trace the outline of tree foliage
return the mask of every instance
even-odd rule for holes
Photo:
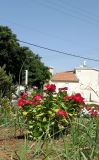
[[[28,47],[20,46],[20,45],[17,40],[17,36],[13,33],[9,27],[5,26],[0,26],[0,64],[1,68],[4,64],[5,65],[5,69],[7,74],[11,74],[12,78],[14,84],[19,84],[19,80],[22,85],[22,81],[24,84],[24,77],[25,79],[24,70],[26,70],[26,68],[29,72],[29,85],[35,85],[39,87],[45,83],[45,81],[49,79],[50,78],[50,74],[48,70],[48,67],[45,66],[44,63],[41,62],[41,57],[40,59],[39,55],[33,53]]]
[[[12,79],[10,75],[9,76],[7,75],[5,69],[4,71],[5,67],[5,66],[1,67],[0,68],[0,97],[8,96],[10,99],[10,92],[12,83]]]

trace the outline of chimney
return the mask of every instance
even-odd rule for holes
[[[52,67],[47,67],[49,68],[49,72],[53,75],[54,68]]]
[[[86,61],[84,59],[83,66],[86,66]]]

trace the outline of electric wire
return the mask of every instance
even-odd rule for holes
[[[93,18],[92,16],[87,14],[87,15],[84,13],[82,12],[81,14],[79,11],[75,10],[73,12],[73,9],[69,8],[65,8],[64,6],[58,5],[58,4],[54,2],[53,4],[51,1],[51,3],[47,1],[44,3],[44,0],[42,3],[40,0],[39,5],[42,5],[48,8],[58,12],[58,13],[62,13],[62,14],[71,16],[71,17],[79,19],[81,21],[86,22],[90,24],[94,24],[94,25],[99,27],[99,22],[98,24],[99,19],[99,17],[97,17],[98,19],[96,19],[95,15]]]
[[[69,56],[71,56],[77,58],[88,60],[92,61],[99,62],[99,59],[96,59],[88,57],[81,56],[74,54],[69,53],[62,51],[54,49],[53,49],[43,46],[32,43],[21,40],[17,39],[17,41],[25,44],[31,45],[38,48],[46,50],[53,52],[60,53],[58,54],[63,54]]]
[[[57,0],[58,3],[63,5],[63,7],[68,7],[76,12],[83,14],[81,15],[87,16],[94,19],[99,20],[99,16],[98,16],[95,14],[89,11],[84,8],[79,8],[81,7],[75,6],[75,5],[70,3],[70,2],[65,1],[67,0],[60,0],[62,1],[58,0],[60,1]],[[48,1],[49,0],[47,0],[47,1]],[[56,5],[57,5],[57,4],[56,3]]]
[[[48,36],[59,39],[63,41],[64,41],[64,38],[61,37],[57,35],[52,35],[49,33],[45,33],[42,31],[38,29],[33,26],[32,27],[21,24],[17,24],[16,22],[12,22],[9,20],[7,21],[15,25],[20,26],[24,29],[34,30],[34,31],[46,36]],[[61,4],[60,8],[63,9],[61,8],[66,8],[64,7],[69,5],[69,7],[70,5],[73,10],[75,7],[74,5],[70,4],[64,0],[61,1],[57,1],[58,3],[53,2],[48,0],[47,3],[45,3],[43,4],[47,4],[48,2],[48,4],[52,6],[56,6],[56,7],[60,5],[58,4]],[[85,9],[83,13],[83,9],[82,12],[84,15],[86,13],[86,14],[86,15],[91,16],[88,14],[86,12],[87,12],[88,11],[85,12],[85,11]],[[95,23],[91,22],[89,22],[90,19],[86,20],[84,20],[95,25]],[[58,7],[58,10],[56,9],[59,13],[63,10],[59,10],[59,8]],[[70,16],[77,18],[74,14],[73,14]],[[63,11],[62,13],[65,15],[67,14]],[[80,9],[79,7],[77,11],[80,11],[81,7]],[[97,27],[99,27],[99,24],[96,24]],[[83,18],[79,17],[80,20]],[[38,3],[41,4],[41,1]],[[63,4],[65,5],[63,7],[62,3]],[[98,23],[98,19],[96,22]],[[55,8],[50,7],[53,9]],[[74,13],[75,12],[70,12],[72,13]],[[93,17],[96,18],[96,16]],[[37,0],[35,1],[38,2]],[[63,1],[64,3],[61,2]],[[69,41],[71,41],[70,39]],[[67,13],[68,15],[68,12]]]

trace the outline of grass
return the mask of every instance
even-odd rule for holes
[[[36,139],[35,141],[33,140],[29,140],[27,136],[23,139],[23,143],[18,145],[18,143],[14,150],[12,148],[12,152],[8,145],[6,145],[6,141],[7,141],[5,138],[5,142],[3,145],[1,149],[3,151],[9,152],[10,158],[9,160],[15,159],[13,158],[16,157],[16,160],[61,160],[98,160],[99,158],[99,117],[94,117],[96,118],[77,118],[72,122],[71,123],[71,127],[68,134],[64,134],[61,132],[60,131],[60,136],[55,139],[54,136],[50,137],[51,138],[46,138],[42,140],[42,138]],[[0,158],[3,160],[2,157]]]
[[[78,118],[76,118],[72,121],[71,122],[68,132],[66,127],[66,134],[61,133],[60,131],[59,137],[55,137],[55,135],[49,138],[45,137],[43,140],[42,137],[35,140],[31,140],[29,139],[27,134],[26,133],[26,127],[24,124],[24,120],[22,120],[20,115],[18,111],[14,107],[14,112],[10,112],[11,111],[9,105],[7,104],[7,108],[3,108],[5,109],[2,111],[1,109],[0,116],[0,160],[99,160],[99,116],[92,118],[93,117],[86,118],[82,117]],[[8,107],[9,112],[6,112]]]

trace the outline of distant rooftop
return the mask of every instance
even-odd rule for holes
[[[79,81],[76,76],[74,71],[64,71],[66,72],[62,72],[54,74],[51,79],[53,81],[63,81],[74,82],[78,82]]]
[[[94,70],[99,71],[99,69],[93,68],[87,65],[85,60],[83,63],[83,64],[78,67],[75,67],[74,71],[75,70],[77,69],[78,70]]]

